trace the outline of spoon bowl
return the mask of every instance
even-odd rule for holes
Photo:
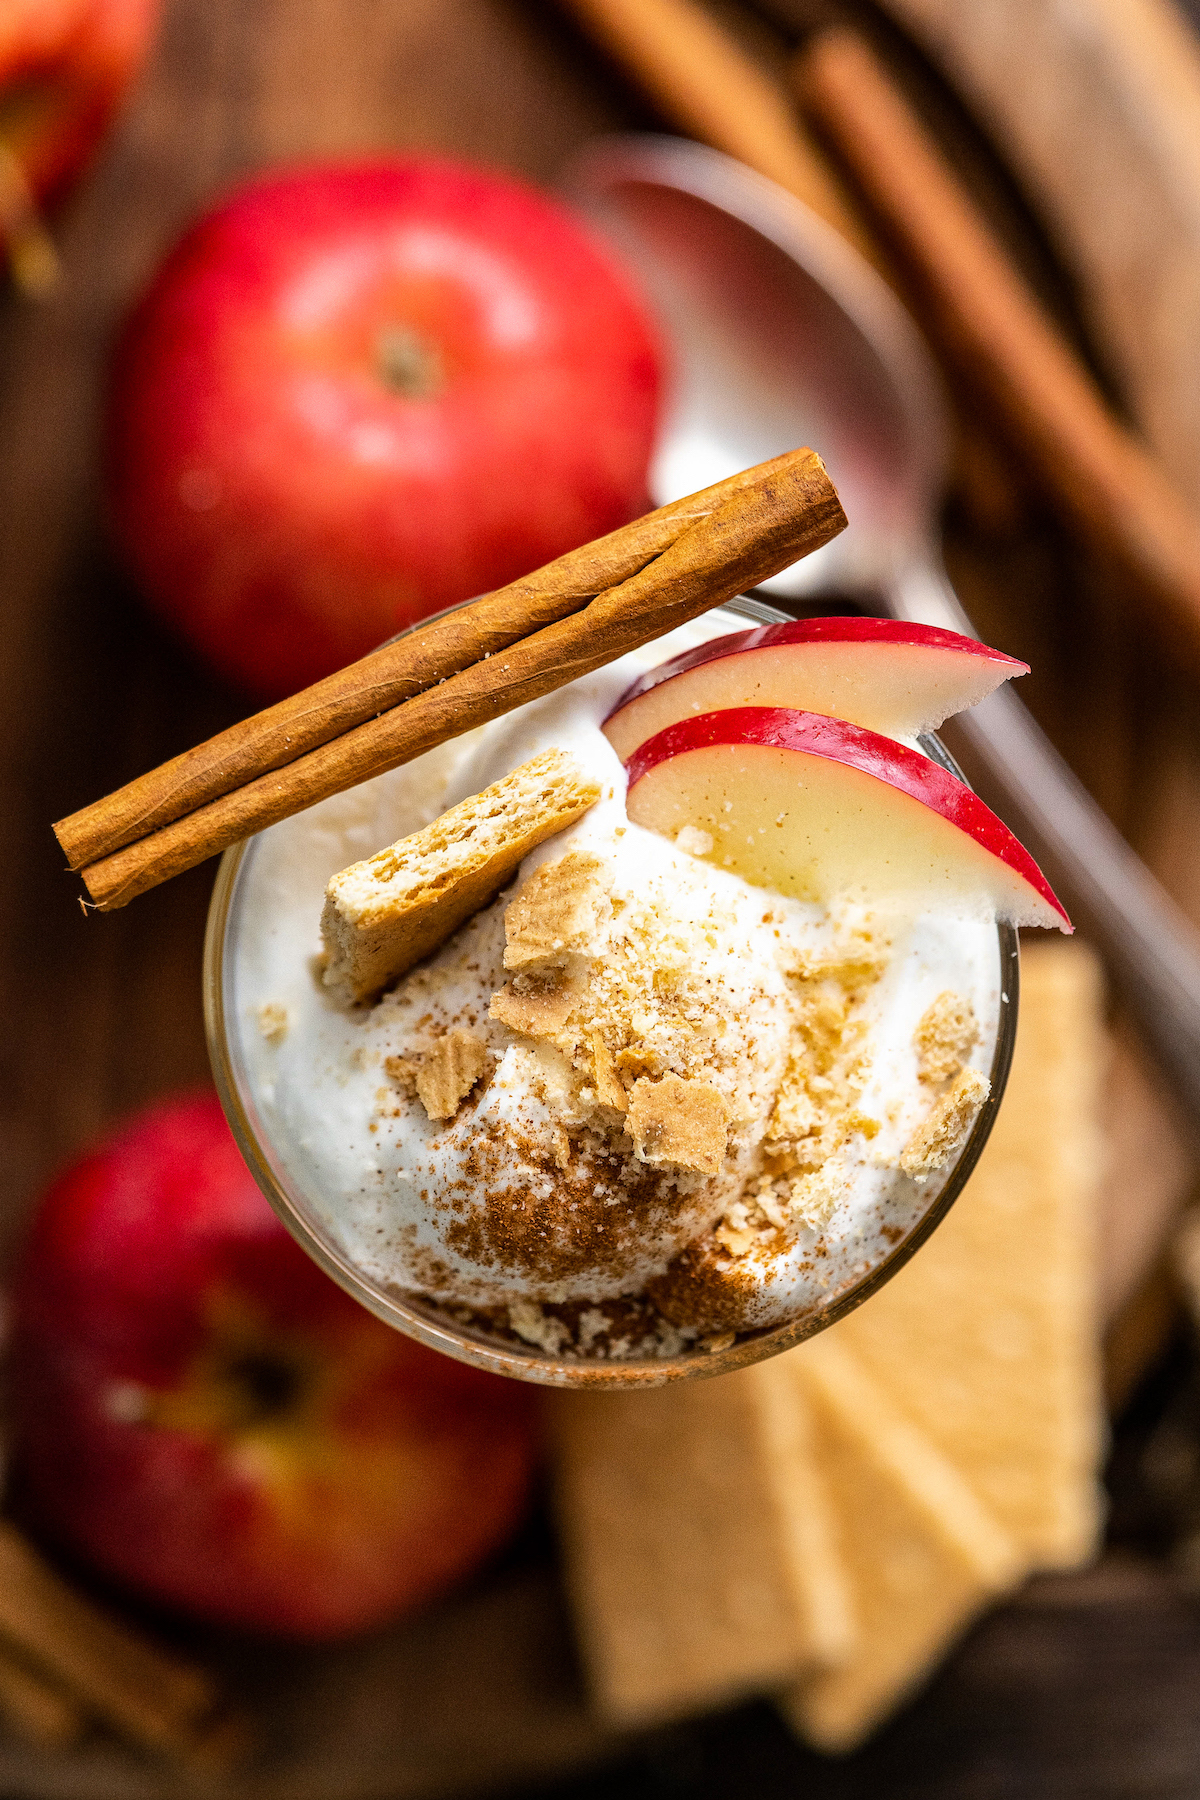
[[[637,273],[667,335],[673,381],[649,483],[657,505],[805,442],[819,449],[845,504],[850,526],[836,540],[763,586],[779,595],[807,595],[832,587],[886,587],[901,567],[931,541],[945,468],[945,414],[937,374],[912,323],[883,281],[827,225],[755,173],[704,147],[663,138],[605,141],[575,164],[571,188]]]

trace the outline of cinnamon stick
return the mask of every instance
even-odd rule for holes
[[[85,1719],[79,1707],[63,1693],[26,1668],[21,1661],[0,1650],[0,1716],[11,1731],[26,1742],[42,1749],[62,1749],[76,1741],[85,1730]]]
[[[788,459],[776,458],[652,512],[549,563],[532,574],[431,621],[286,700],[268,708],[62,820],[53,827],[71,870],[80,870],[260,776],[281,767],[480,660],[510,647],[529,633],[577,611],[597,594],[627,579],[668,548],[688,526]]]
[[[583,609],[531,633],[509,649],[477,662],[278,770],[267,773],[81,871],[92,902],[102,910],[111,910],[245,837],[332,795],[411,760],[437,745],[573,681],[776,573],[837,535],[846,525],[845,515],[819,456],[801,449],[756,472],[714,510],[693,518],[667,549],[630,577],[595,596]]]
[[[1200,660],[1200,520],[1136,436],[1117,419],[1094,380],[1006,255],[954,172],[864,40],[845,27],[822,32],[797,58],[793,74],[806,111],[838,153],[911,278],[923,323],[949,362],[984,400],[1050,498],[1088,541],[1117,560],[1156,609],[1174,641]]]
[[[744,49],[740,42],[698,0],[559,0],[561,4],[615,62],[624,67],[666,119],[683,131],[739,160],[794,194],[874,262],[880,256],[836,170],[802,125],[788,100],[783,81]]]
[[[212,1708],[214,1693],[206,1675],[172,1657],[92,1605],[58,1576],[14,1527],[0,1521],[0,1639],[83,1706],[128,1739],[147,1748],[170,1751],[187,1745],[198,1722]]]

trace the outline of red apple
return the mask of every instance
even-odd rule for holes
[[[918,624],[861,617],[830,617],[783,623],[713,639],[650,670],[624,694],[602,727],[622,760],[628,759],[639,745],[678,720],[708,711],[747,706],[781,706],[837,717],[891,736],[909,736],[935,729],[944,719],[977,703],[1007,678],[1029,672],[1026,664],[960,634]]]
[[[292,1240],[251,1180],[215,1099],[204,1095],[144,1113],[52,1185],[37,1216],[13,1294],[14,1459],[18,1485],[38,1527],[107,1575],[144,1595],[217,1623],[310,1639],[334,1637],[380,1623],[435,1596],[499,1545],[521,1519],[532,1468],[531,1411],[526,1389],[437,1355],[388,1328],[345,1295]]]
[[[1004,824],[960,781],[919,752],[873,731],[826,716],[776,706],[719,710],[675,723],[639,747],[628,764],[630,820],[672,838],[691,826],[688,846],[754,884],[805,900],[827,902],[842,892],[973,912],[989,911],[1018,925],[1072,926],[1034,860]],[[697,833],[710,838],[706,852]]]
[[[14,158],[31,195],[40,203],[52,197],[87,161],[144,58],[158,16],[158,0],[6,0],[0,8],[0,141]]]
[[[648,315],[608,256],[560,204],[511,179],[445,161],[416,158],[293,171],[257,180],[199,222],[174,250],[128,324],[114,369],[109,441],[110,510],[119,542],[150,603],[223,673],[266,698],[318,679],[424,615],[494,587],[625,521],[642,509],[660,385],[656,340]]]

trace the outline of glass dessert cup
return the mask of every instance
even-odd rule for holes
[[[930,1236],[958,1198],[983,1149],[1003,1095],[1015,1040],[1018,993],[1018,938],[1013,926],[996,923],[998,1012],[988,1071],[991,1089],[959,1151],[921,1193],[922,1206],[901,1236],[811,1306],[778,1325],[742,1333],[720,1348],[691,1347],[681,1354],[612,1359],[554,1356],[511,1335],[490,1331],[484,1323],[465,1322],[447,1305],[383,1283],[363,1271],[329,1231],[318,1200],[290,1170],[257,1105],[236,1025],[239,1016],[235,985],[236,949],[244,922],[248,878],[261,838],[252,838],[224,853],[209,912],[204,968],[205,1018],[214,1079],[226,1116],[250,1171],[279,1217],[310,1255],[350,1294],[387,1323],[432,1348],[494,1373],[551,1386],[626,1388],[723,1373],[772,1356],[821,1331],[874,1294]],[[789,617],[755,599],[730,601],[722,610],[756,623],[774,623]],[[957,777],[962,775],[937,738],[921,739],[925,752]]]

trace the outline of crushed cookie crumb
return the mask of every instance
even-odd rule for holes
[[[950,1089],[935,1101],[928,1116],[912,1135],[901,1156],[899,1165],[902,1171],[919,1182],[946,1165],[965,1140],[983,1103],[990,1091],[990,1081],[973,1068],[965,1068]]]
[[[570,1339],[570,1330],[564,1322],[547,1315],[539,1305],[526,1299],[517,1299],[508,1304],[508,1320],[512,1330],[524,1341],[542,1349],[547,1355],[557,1356]]]
[[[689,824],[682,827],[675,837],[675,848],[695,857],[704,857],[712,853],[714,845],[712,834]]]
[[[637,1159],[650,1163],[668,1163],[693,1172],[712,1175],[720,1171],[728,1140],[728,1116],[726,1104],[719,1092],[706,1082],[667,1075],[657,1082],[641,1077],[633,1084],[625,1129],[633,1141]]]
[[[600,1032],[592,1032],[590,1040],[593,1061],[595,1089],[599,1105],[610,1107],[623,1114],[628,1112],[628,1102],[624,1088],[618,1077],[616,1066],[612,1053]]]
[[[831,1158],[819,1170],[797,1177],[790,1183],[788,1205],[790,1215],[800,1223],[815,1230],[824,1230],[847,1188],[846,1170]]]
[[[487,1060],[486,1044],[472,1032],[456,1029],[445,1033],[420,1060],[415,1077],[416,1093],[430,1119],[435,1121],[453,1117],[461,1103],[483,1074]]]
[[[570,966],[573,959],[596,954],[612,910],[606,898],[613,878],[606,862],[591,853],[573,851],[535,870],[508,906],[505,915],[506,945],[503,960],[505,969],[514,972],[544,972]]]
[[[396,1055],[390,1055],[384,1059],[384,1070],[390,1079],[407,1098],[416,1096],[419,1065],[416,1060]]]
[[[925,1010],[914,1031],[913,1040],[918,1056],[919,1079],[924,1083],[938,1085],[951,1080],[958,1075],[979,1036],[978,1022],[970,1000],[947,989]]]
[[[283,1041],[287,1033],[290,1022],[288,1009],[280,1003],[268,1002],[259,1007],[257,1015],[259,1029],[262,1036],[268,1043],[277,1044]]]
[[[526,975],[508,984],[492,997],[489,1007],[489,1017],[516,1032],[553,1043],[582,998],[585,984],[581,979],[561,977],[540,983]]]

